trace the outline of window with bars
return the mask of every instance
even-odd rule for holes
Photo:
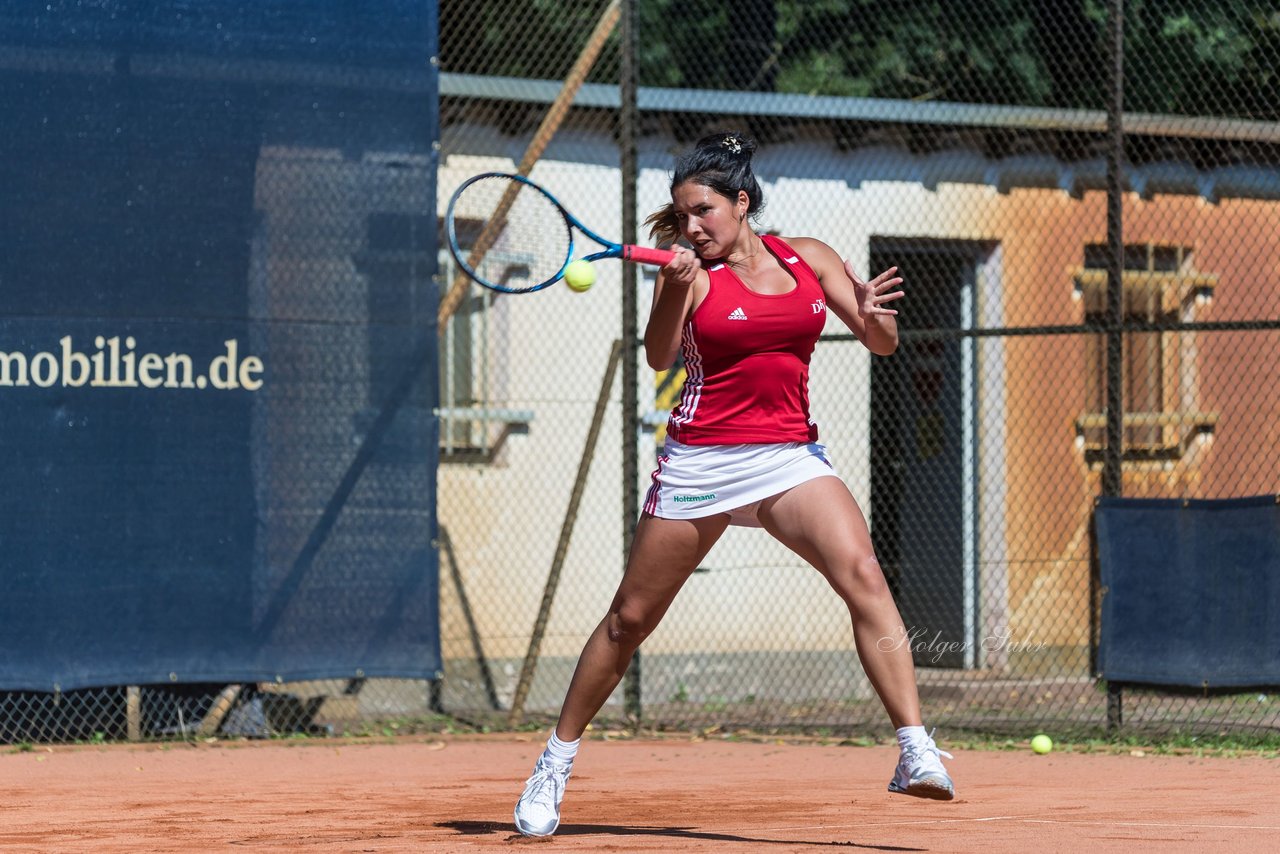
[[[1211,302],[1218,277],[1196,270],[1190,247],[1146,243],[1126,246],[1122,279],[1123,320],[1126,325],[1157,324],[1161,329],[1125,331],[1121,366],[1123,411],[1123,459],[1131,461],[1180,459],[1196,436],[1213,431],[1217,416],[1201,409],[1198,386],[1198,341],[1196,332],[1175,328],[1178,324],[1192,322]],[[1076,421],[1077,442],[1091,461],[1098,461],[1105,446],[1107,369],[1105,335],[1099,334],[1086,339],[1085,409]],[[1083,302],[1085,323],[1105,324],[1108,246],[1101,244],[1086,245],[1083,265],[1074,276],[1076,297]]]
[[[507,351],[501,329],[506,317],[498,294],[471,283],[464,298],[439,333],[439,409],[441,462],[495,462],[509,435],[526,431],[533,412],[503,407]],[[449,248],[442,219],[438,223],[437,287],[441,301],[462,274]],[[527,266],[514,259],[507,258],[497,249],[491,249],[483,263],[501,265],[500,278],[506,282],[527,275]],[[479,236],[484,223],[458,218],[454,224],[460,247],[467,251]]]
[[[357,259],[358,267],[367,278],[370,319],[374,320],[368,341],[372,374],[370,405],[380,406],[408,366],[403,363],[403,351],[381,331],[378,321],[393,323],[437,324],[436,306],[458,277],[457,265],[447,247],[440,219],[429,215],[381,212],[368,217],[366,246]],[[492,462],[508,435],[526,426],[532,415],[497,407],[505,353],[492,329],[500,313],[492,292],[474,285],[440,331],[438,344],[439,442],[442,462]],[[459,237],[464,246],[479,233],[480,223],[459,222]],[[407,406],[425,406],[426,385],[419,384]],[[434,298],[425,291],[428,286],[437,289]],[[434,267],[434,281],[427,277]],[[431,247],[439,247],[432,259]],[[514,266],[511,275],[520,274]]]

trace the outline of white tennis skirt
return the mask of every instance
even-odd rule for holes
[[[761,501],[814,478],[837,475],[828,458],[825,446],[815,443],[744,444],[740,445],[688,445],[667,438],[643,506],[644,512],[663,519],[691,519],[726,513],[730,515],[730,524],[748,527],[760,527],[756,512]]]

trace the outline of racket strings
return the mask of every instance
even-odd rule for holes
[[[500,176],[488,176],[470,184],[457,195],[451,210],[454,249],[460,263],[467,265],[478,278],[503,290],[517,291],[534,289],[546,283],[559,273],[569,258],[573,246],[570,226],[558,206],[543,193],[512,179]]]

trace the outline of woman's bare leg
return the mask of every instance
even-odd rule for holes
[[[729,525],[728,514],[717,515],[695,520],[670,520],[644,515],[637,526],[625,572],[607,614],[590,636],[581,654],[566,696],[555,732],[560,740],[571,741],[578,739],[620,681],[636,649],[657,626],[686,580]]]
[[[819,477],[763,502],[758,517],[768,532],[820,571],[848,606],[852,622],[856,647],[864,669],[895,727],[921,725],[921,713],[913,662],[903,623],[874,551],[865,519],[845,484],[836,477]]]

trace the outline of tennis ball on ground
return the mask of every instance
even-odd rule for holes
[[[1031,739],[1031,747],[1034,753],[1039,754],[1047,754],[1053,749],[1053,742],[1051,738],[1044,734],[1038,734]]]
[[[578,259],[568,264],[563,275],[564,282],[574,291],[583,292],[590,288],[596,280],[596,273],[591,263],[583,259]]]

